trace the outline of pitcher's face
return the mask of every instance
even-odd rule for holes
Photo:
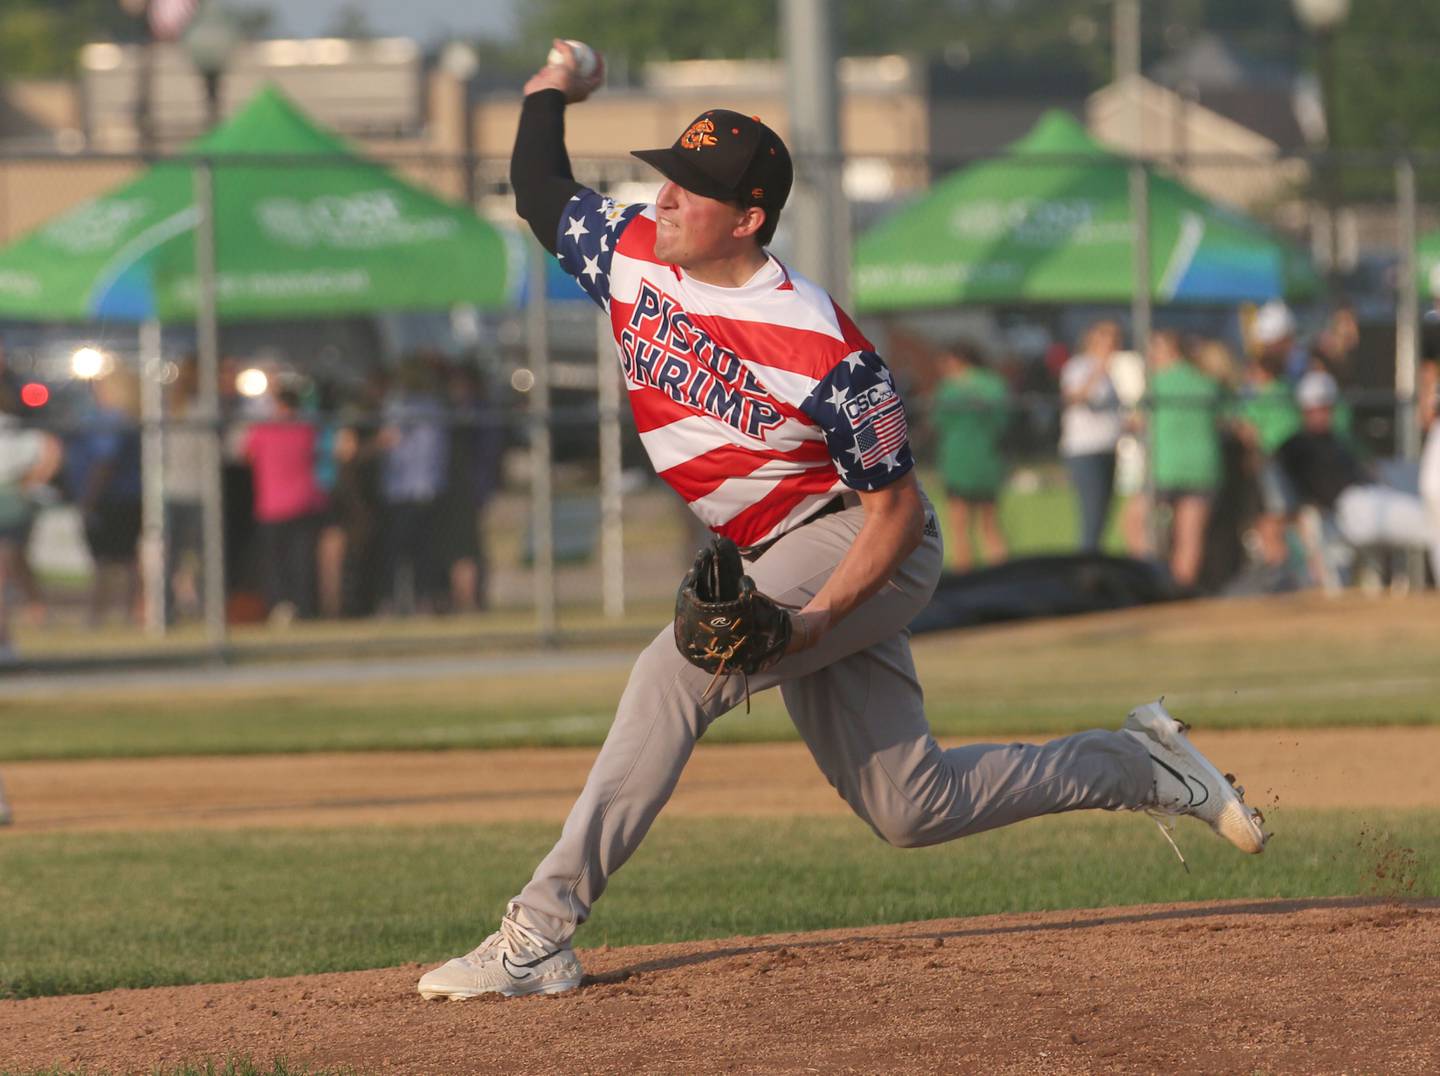
[[[656,200],[656,234],[654,249],[656,256],[666,262],[685,268],[730,258],[745,244],[754,241],[734,233],[744,224],[747,211],[736,205],[693,193],[668,180],[661,188]]]

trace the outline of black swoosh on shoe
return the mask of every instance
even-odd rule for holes
[[[1191,798],[1190,807],[1196,807],[1208,801],[1209,797],[1208,787],[1198,779],[1183,774],[1152,754],[1150,757],[1160,766],[1177,779],[1187,790]],[[1199,788],[1202,794],[1201,798],[1197,799],[1192,785]]]
[[[516,969],[534,969],[540,964],[558,955],[559,950],[550,953],[544,954],[534,960],[527,962],[511,962],[507,953],[502,953],[502,966],[511,977],[516,980],[523,980],[531,977],[531,971],[527,970],[522,974],[517,974]]]

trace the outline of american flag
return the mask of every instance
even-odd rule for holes
[[[891,392],[886,400],[870,411],[855,431],[855,443],[861,454],[859,461],[862,467],[867,469],[876,465],[888,455],[899,452],[907,442],[907,431],[905,414],[902,402],[898,394]]]
[[[174,41],[179,39],[200,5],[201,0],[149,0],[148,9],[148,18],[151,31],[155,39],[161,41]]]

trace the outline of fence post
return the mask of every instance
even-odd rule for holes
[[[848,305],[851,281],[850,208],[843,191],[844,161],[840,153],[838,68],[832,8],[829,0],[782,0],[780,13],[790,125],[789,139],[794,161],[794,187],[786,210],[794,224],[795,264],[801,272],[821,285],[841,306]]]
[[[1416,257],[1417,205],[1415,170],[1409,157],[1403,155],[1397,159],[1395,168],[1398,216],[1399,265],[1396,313],[1396,357],[1395,370],[1397,451],[1405,460],[1418,459],[1420,445],[1420,432],[1416,421],[1415,400],[1417,382],[1419,305]]]
[[[198,392],[201,416],[207,427],[203,465],[204,484],[202,500],[204,606],[207,640],[216,651],[223,651],[227,640],[223,494],[222,485],[223,432],[219,402],[219,357],[214,205],[214,164],[208,157],[197,161],[193,175],[197,219],[195,236],[197,297],[196,322],[198,345]]]
[[[531,510],[537,631],[545,641],[553,641],[557,626],[553,521],[552,452],[549,359],[545,260],[548,255],[532,237],[529,244],[526,316],[527,355],[534,381],[529,427],[531,456]]]
[[[602,312],[597,317],[597,399],[599,410],[599,462],[600,466],[602,598],[604,616],[613,619],[623,617],[625,609],[624,584],[623,510],[620,408],[621,402],[611,326],[608,316]]]
[[[152,318],[141,323],[138,335],[138,355],[142,433],[141,456],[142,518],[140,557],[145,630],[149,635],[164,636],[167,627],[166,588],[166,540],[164,510],[164,399],[160,323]]]
[[[1402,458],[1410,462],[1419,458],[1421,434],[1417,421],[1416,396],[1419,353],[1419,325],[1418,274],[1416,261],[1417,223],[1417,196],[1414,164],[1408,155],[1402,154],[1396,159],[1395,170],[1397,203],[1399,258],[1396,312],[1395,403],[1396,452]],[[1412,593],[1423,589],[1425,579],[1424,552],[1412,549],[1407,555],[1407,573]]]

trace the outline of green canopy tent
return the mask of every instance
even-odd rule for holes
[[[189,147],[189,158],[212,157],[217,309],[220,320],[344,315],[393,310],[443,309],[461,304],[494,309],[508,304],[523,278],[503,234],[468,210],[408,184],[377,163],[358,157],[344,141],[314,124],[274,87],[262,90],[232,119]],[[171,322],[195,318],[198,293],[194,232],[200,216],[195,197],[194,160],[183,157],[157,163],[138,178],[55,219],[0,252],[0,317],[61,321],[114,320]]]
[[[975,164],[943,179],[924,197],[878,224],[856,241],[853,290],[860,313],[875,313],[976,303],[1086,302],[1127,303],[1133,295],[1132,238],[1127,172],[1128,162],[1097,144],[1071,115],[1052,109],[1002,158]],[[1241,215],[1208,201],[1177,182],[1151,173],[1148,177],[1151,298],[1158,303],[1225,303],[1312,294],[1319,283],[1305,257]]]
[[[179,158],[158,162],[127,185],[88,201],[0,251],[0,317],[39,321],[139,323],[142,359],[159,358],[161,322],[196,321],[199,338],[202,414],[218,415],[216,322],[250,319],[330,317],[392,311],[507,307],[524,279],[515,244],[472,212],[404,182],[382,166],[357,156],[344,141],[314,124],[275,88],[265,88],[225,124],[196,142]],[[148,619],[155,630],[164,631],[159,380],[142,377],[144,539],[142,543]],[[204,505],[206,622],[212,644],[223,645],[225,634],[219,428],[206,448]],[[202,287],[202,272],[214,289]]]

